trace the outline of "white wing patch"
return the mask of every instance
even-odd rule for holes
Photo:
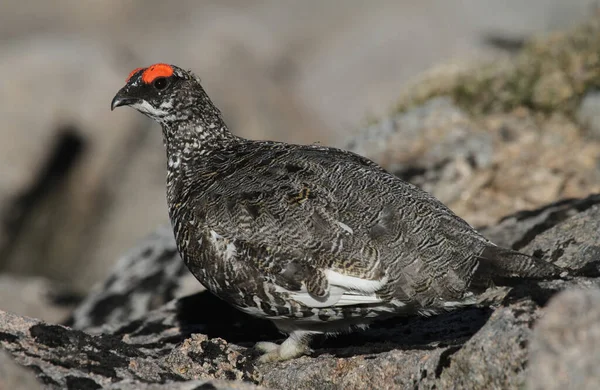
[[[216,250],[223,252],[224,259],[229,261],[233,259],[237,256],[237,249],[234,243],[227,240],[224,237],[213,230],[210,230],[210,242],[215,246]]]
[[[237,250],[236,246],[232,243],[228,243],[226,247],[225,254],[225,258],[228,260],[230,260],[237,256]]]
[[[353,229],[351,228],[347,225],[341,222],[337,221],[336,223],[344,230],[350,234],[353,234]]]
[[[223,237],[213,230],[210,230],[211,240],[216,244],[218,240],[222,239]]]
[[[387,282],[387,277],[379,280],[370,280],[346,275],[330,270],[325,270],[324,272],[328,280],[330,285],[337,286],[351,290],[367,293],[372,293],[382,288]]]
[[[321,298],[309,294],[304,284],[300,291],[290,291],[280,286],[276,286],[276,291],[288,293],[291,298],[309,307],[320,308],[335,306],[347,306],[352,305],[380,303],[384,301],[376,295],[376,291],[380,290],[387,282],[387,277],[379,280],[370,280],[346,275],[330,270],[324,271],[329,283],[329,292],[325,297]]]

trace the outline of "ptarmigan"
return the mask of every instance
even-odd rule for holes
[[[129,105],[161,124],[168,158],[167,177],[167,197],[170,217],[179,251],[186,265],[199,281],[214,294],[242,311],[270,320],[289,337],[280,345],[265,342],[257,344],[263,362],[291,359],[308,352],[311,335],[321,333],[337,333],[366,325],[373,320],[395,315],[428,315],[480,302],[487,288],[514,278],[550,278],[559,276],[565,270],[526,255],[494,245],[431,195],[387,172],[372,161],[347,151],[328,147],[248,140],[232,134],[195,76],[190,72],[167,63],[132,70],[125,85],[114,97],[111,108]]]

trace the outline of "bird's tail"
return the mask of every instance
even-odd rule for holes
[[[571,276],[571,271],[567,269],[559,267],[553,264],[525,254],[493,245],[488,245],[480,256],[480,263],[475,276],[482,281],[486,280],[491,281],[497,285],[503,285],[517,280],[530,279],[553,279],[566,278]]]

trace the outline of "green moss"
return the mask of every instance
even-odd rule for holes
[[[481,65],[448,75],[436,75],[422,81],[409,89],[396,107],[395,112],[403,111],[412,106],[421,104],[434,96],[447,95],[452,97],[459,106],[475,115],[501,111],[507,111],[523,106],[539,112],[554,112],[559,111],[571,116],[587,89],[600,87],[600,15],[596,17],[570,31],[530,40],[516,57],[503,61]]]

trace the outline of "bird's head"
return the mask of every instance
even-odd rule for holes
[[[191,73],[173,65],[158,63],[145,68],[134,69],[129,75],[126,81],[126,85],[116,94],[111,103],[111,110],[121,106],[130,106],[157,121],[163,123],[171,118],[176,119],[177,114],[184,114],[192,99],[193,91],[201,90],[198,79]]]
[[[129,75],[124,86],[114,97],[111,104],[111,110],[121,106],[130,106],[158,122],[162,125],[165,142],[174,152],[185,151],[190,151],[192,146],[205,149],[217,147],[224,141],[230,140],[235,138],[229,131],[223,120],[220,112],[214,105],[200,84],[200,79],[191,72],[176,66],[162,63],[158,63],[145,68],[134,69]]]

